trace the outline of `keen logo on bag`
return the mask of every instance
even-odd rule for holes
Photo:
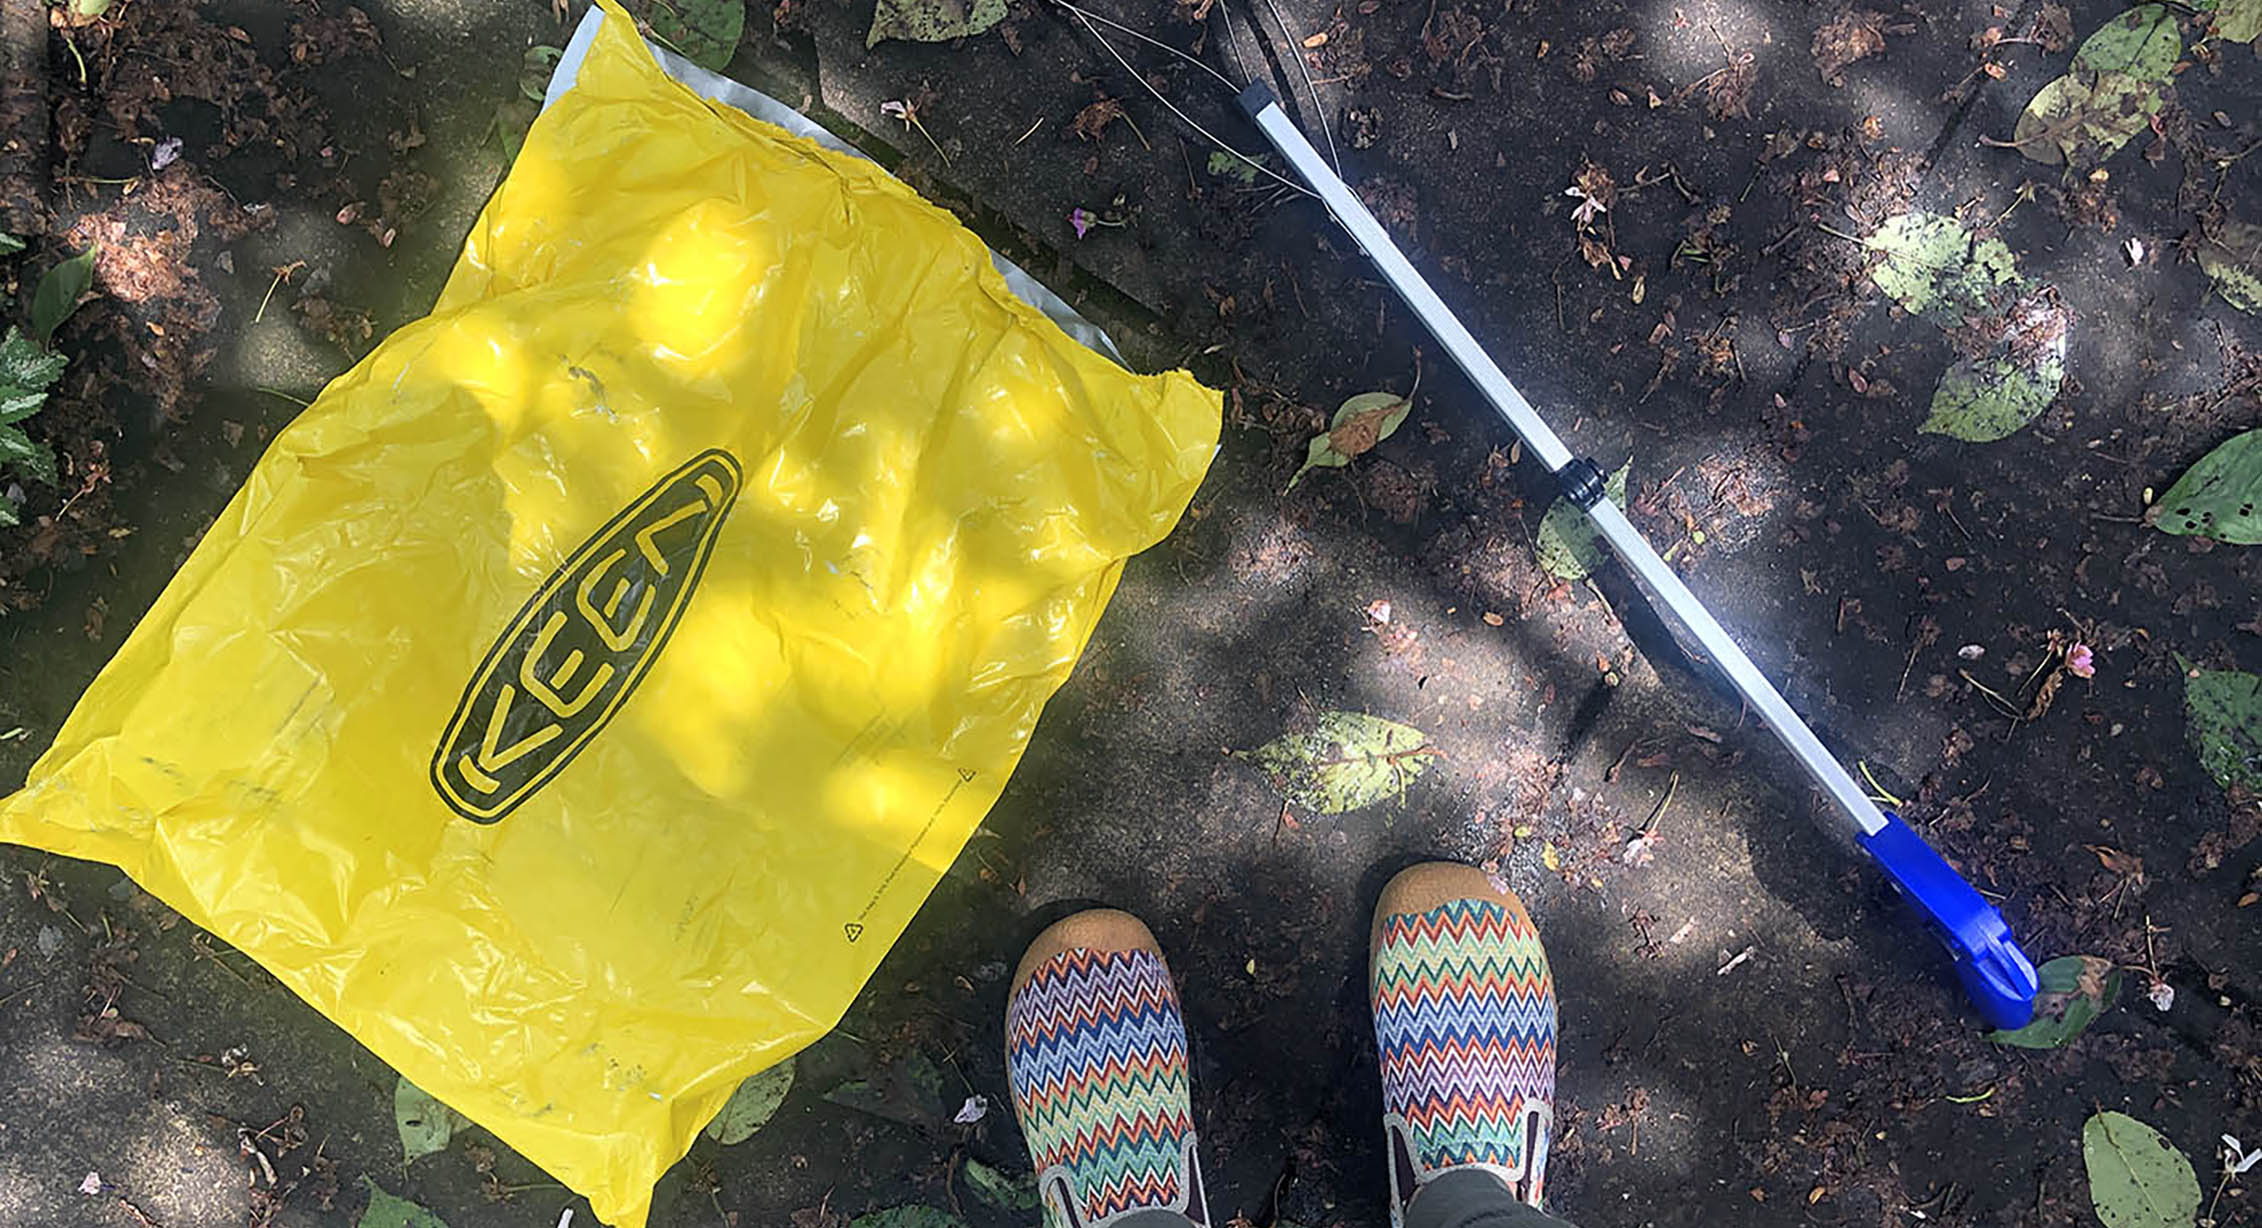
[[[489,650],[456,707],[432,763],[431,778],[440,795],[457,814],[480,823],[496,823],[566,767],[620,709],[664,647],[691,598],[740,487],[740,466],[727,452],[710,449],[663,478],[588,539],[538,590]]]

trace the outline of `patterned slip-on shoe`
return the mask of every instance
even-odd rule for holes
[[[1377,905],[1372,929],[1370,987],[1379,1056],[1394,1228],[1418,1187],[1446,1171],[1468,1168],[1493,1173],[1519,1200],[1540,1207],[1552,1130],[1557,1016],[1555,990],[1546,955],[1522,901],[1474,867],[1443,862],[1418,865],[1394,877]]]
[[[1048,1228],[1103,1228],[1134,1211],[1171,1210],[1206,1228],[1209,1223],[1192,1122],[1186,1035],[1174,986],[1156,942],[1145,926],[1126,912],[1092,909],[1052,925],[1034,941],[1015,972],[1007,1008],[1007,1069],[1013,1102],[1036,1171]]]

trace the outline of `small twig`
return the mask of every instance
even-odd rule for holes
[[[2024,711],[1984,684],[1978,682],[1967,670],[1959,669],[1958,673],[1966,682],[1998,705],[2005,714],[2017,718]]]

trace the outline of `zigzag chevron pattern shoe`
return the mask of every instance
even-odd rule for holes
[[[1156,942],[1144,925],[1127,913],[1093,909],[1058,922],[1037,938],[1017,969],[1007,1008],[1007,1072],[1014,1105],[1037,1173],[1048,1228],[1102,1228],[1135,1211],[1174,1210],[1204,1228],[1209,1224],[1192,1122],[1186,1036],[1175,989]]]
[[[1393,1225],[1402,1225],[1404,1208],[1420,1186],[1447,1170],[1476,1169],[1494,1174],[1520,1201],[1541,1206],[1553,1117],[1557,1013],[1554,983],[1540,938],[1522,902],[1472,866],[1430,862],[1400,873],[1385,889],[1376,909],[1371,942],[1370,990],[1379,1052]]]

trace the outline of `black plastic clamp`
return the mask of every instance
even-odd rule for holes
[[[1584,458],[1573,458],[1554,473],[1564,497],[1582,509],[1590,509],[1603,499],[1606,493],[1603,474],[1592,460]]]

